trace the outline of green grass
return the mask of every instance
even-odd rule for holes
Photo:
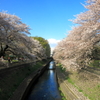
[[[64,68],[62,64],[58,63],[60,64],[57,64],[57,65],[60,69],[62,72],[66,72],[66,68]]]
[[[83,93],[84,95],[85,96],[89,98],[91,100],[99,100],[100,98],[100,82],[98,85],[99,79],[97,83],[95,80],[97,79],[93,78],[95,79],[91,82],[92,76],[91,76],[88,74],[88,76],[86,75],[86,79],[87,78],[89,79],[85,80],[81,77],[84,75],[87,74],[87,73],[83,72],[85,73],[82,72],[80,73],[74,74],[76,73],[71,74],[70,78],[72,79],[70,79],[72,83],[73,82],[74,82],[74,86],[76,87],[78,91]],[[80,79],[81,78],[81,81]]]
[[[78,89],[79,92],[83,92],[83,90],[82,89]]]
[[[65,96],[62,92],[60,87],[59,87],[61,98],[62,96],[62,100],[67,100],[65,97]]]
[[[100,84],[96,86],[98,87],[99,88],[100,88]]]
[[[17,60],[12,60],[12,62],[20,62]]]
[[[71,78],[67,78],[67,81],[73,85],[73,86],[77,88],[79,92],[83,92],[83,90],[76,86],[72,79]]]
[[[71,72],[73,73],[71,74],[70,75],[65,77],[65,79],[75,87],[78,91],[83,93],[84,95],[85,96],[89,98],[91,100],[99,100],[100,98],[100,83],[99,78],[97,81],[95,76],[94,78],[93,75],[88,73],[84,71],[83,71],[79,73],[75,72]],[[91,67],[100,68],[100,62],[99,64],[100,60],[94,60],[88,65]],[[58,68],[59,67],[62,73],[66,75],[63,70],[63,66],[60,64],[58,64]]]
[[[74,82],[69,78],[67,78],[67,81],[73,85],[74,85]]]
[[[99,64],[100,60],[92,60],[90,64],[88,65],[91,67],[93,67],[100,68],[100,62]]]

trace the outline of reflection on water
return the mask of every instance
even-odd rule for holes
[[[53,60],[51,63],[50,61],[49,69],[54,69],[56,67],[54,66],[55,62]]]
[[[56,79],[56,75],[55,70],[46,70],[44,74],[40,77],[37,83],[33,88],[27,100],[61,100],[61,97],[58,89],[58,85]],[[51,62],[49,67],[52,68],[54,67],[54,62]]]
[[[54,70],[49,70],[50,75],[51,77],[54,73]]]

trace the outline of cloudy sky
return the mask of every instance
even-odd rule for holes
[[[62,40],[58,40],[51,38],[52,39],[48,39],[49,45],[50,43],[51,51],[53,51],[57,44],[57,43],[61,41]]]
[[[32,36],[40,36],[48,40],[52,49],[55,47],[58,42],[67,36],[69,30],[71,30],[71,26],[73,26],[73,23],[68,20],[74,18],[74,15],[79,14],[81,12],[85,11],[84,7],[80,4],[83,3],[85,3],[85,0],[0,0],[0,11],[8,11],[8,13],[13,14],[14,14],[20,17],[22,21],[23,22],[30,26],[31,30],[30,29],[31,35]]]

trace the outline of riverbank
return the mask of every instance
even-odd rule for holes
[[[72,96],[67,94],[69,93],[67,92],[72,91],[72,95],[73,93],[77,98],[81,98],[79,99],[74,99],[76,100],[100,100],[100,68],[86,67],[88,68],[81,69],[77,71],[72,71],[74,72],[70,71],[71,72],[66,71],[66,70],[61,64],[57,64],[57,69],[58,81],[62,90],[62,91],[65,95],[67,99],[68,97],[68,100],[74,100],[71,98],[70,97]]]
[[[0,100],[8,100],[11,96],[12,98],[12,95],[16,92],[14,92],[26,77],[30,75],[31,73],[35,74],[35,73],[38,69],[44,67],[42,66],[48,62],[44,62],[40,61],[42,62],[37,62],[35,65],[34,63],[26,64],[18,65],[18,68],[16,65],[16,68],[12,67],[13,68],[8,68],[4,70],[1,71],[0,76]],[[21,88],[20,86],[20,89],[23,89],[24,83]],[[30,80],[27,80],[27,84],[28,82]],[[20,91],[19,89],[19,93],[20,95]],[[12,99],[12,100],[16,100],[15,99]],[[17,100],[18,100],[20,99],[16,99]]]
[[[79,92],[77,88],[75,86],[74,88],[73,82],[71,82],[70,78],[69,80],[69,75],[73,74],[72,73],[66,72],[59,67],[58,66],[56,67],[58,80],[59,86],[62,92],[67,100],[90,100],[88,98],[84,96],[82,92]]]

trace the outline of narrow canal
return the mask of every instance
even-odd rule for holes
[[[55,64],[53,60],[48,67],[48,68],[38,80],[35,86],[32,87],[32,90],[29,95],[27,99],[28,100],[62,100],[60,94],[59,90],[58,89],[58,85],[57,81],[56,76]]]

